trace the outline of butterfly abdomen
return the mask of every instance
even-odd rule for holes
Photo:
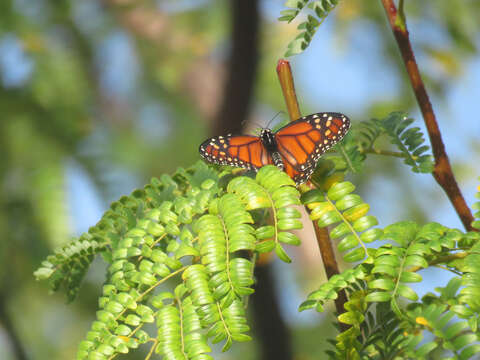
[[[260,137],[263,145],[272,159],[273,164],[283,170],[284,166],[282,158],[278,150],[278,146],[276,141],[275,136],[270,129],[262,129]]]

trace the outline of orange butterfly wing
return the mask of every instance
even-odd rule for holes
[[[227,165],[240,167],[257,170],[261,167],[273,163],[270,155],[263,145],[259,137],[247,135],[237,136],[226,135],[228,136],[220,136],[211,138],[202,143],[199,148],[199,152],[204,159],[209,162],[221,165]]]
[[[328,113],[319,113],[306,116],[288,124],[274,133],[276,148],[269,150],[273,153],[279,152],[286,173],[298,184],[305,182],[313,172],[320,156],[344,137],[350,126],[350,121],[344,114],[330,112]],[[200,145],[199,152],[206,161],[217,164],[234,166],[257,170],[263,166],[274,163],[272,155],[265,147],[260,137],[247,135],[237,136],[228,135],[210,138]]]
[[[318,159],[331,147],[341,140],[347,132],[350,126],[350,121],[344,114],[329,112],[331,113],[319,113],[306,116],[288,124],[276,132],[275,136],[279,152],[282,157],[285,172],[298,184],[305,182],[313,172],[316,166]]]

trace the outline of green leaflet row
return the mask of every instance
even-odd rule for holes
[[[190,169],[179,169],[172,177],[164,176],[114,203],[98,223],[79,239],[50,256],[36,273],[37,279],[48,280],[55,291],[64,285],[71,300],[75,297],[82,279],[95,255],[100,254],[109,263],[106,281],[98,305],[96,319],[78,349],[77,359],[111,359],[120,354],[126,354],[143,345],[166,359],[211,359],[209,343],[222,342],[224,352],[234,343],[251,340],[245,312],[246,298],[254,292],[254,254],[275,251],[283,261],[291,261],[285,250],[285,245],[300,245],[300,240],[289,230],[301,228],[300,212],[293,206],[299,204],[299,194],[290,178],[274,166],[261,168],[255,179],[242,176],[229,181],[227,187],[220,187],[221,180],[217,172],[201,163]],[[157,329],[155,336],[146,330],[149,323]]]

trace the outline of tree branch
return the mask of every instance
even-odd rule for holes
[[[445,148],[437,121],[428,95],[417,65],[411,44],[403,10],[403,1],[400,1],[398,11],[393,0],[381,0],[386,12],[392,30],[407,70],[410,81],[425,122],[432,147],[433,154],[435,159],[435,164],[433,175],[438,184],[442,187],[454,207],[464,226],[469,231],[474,230],[471,225],[473,218],[472,214],[463,196],[454,176]]]
[[[280,59],[277,64],[276,70],[287,107],[288,113],[290,117],[290,121],[294,121],[301,117],[299,106],[295,90],[293,77],[289,61],[284,59]]]
[[[293,121],[301,117],[301,115],[295,90],[293,78],[290,65],[288,61],[280,58],[277,65],[277,73],[281,86],[291,121]],[[317,222],[313,221],[316,237],[326,274],[328,279],[334,275],[340,273],[330,237],[327,229],[319,227]],[[339,314],[344,313],[344,305],[347,300],[347,297],[345,291],[339,291],[338,297],[335,301],[336,309]],[[340,324],[342,331],[349,327],[344,327],[345,324],[341,323]],[[308,184],[309,188],[315,188],[309,181]],[[305,207],[308,213],[309,209]]]

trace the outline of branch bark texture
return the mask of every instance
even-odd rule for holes
[[[470,210],[463,196],[453,173],[434,111],[424,84],[419,71],[418,67],[410,41],[403,11],[403,2],[400,3],[398,10],[393,0],[381,0],[384,7],[393,33],[401,54],[416,98],[422,113],[426,126],[432,147],[433,154],[435,161],[433,176],[437,182],[444,190],[466,229],[470,231],[474,230],[471,225],[474,219]]]

